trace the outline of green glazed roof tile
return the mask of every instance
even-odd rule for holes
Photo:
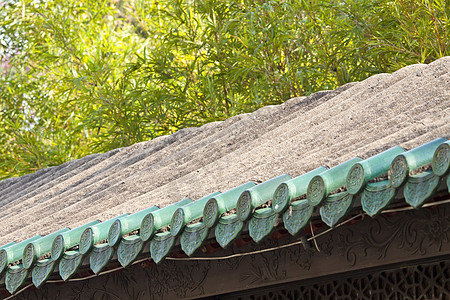
[[[87,254],[92,249],[94,245],[106,239],[107,239],[110,227],[116,220],[127,216],[130,214],[124,214],[117,217],[115,217],[97,224],[90,226],[84,230],[80,238],[79,250],[81,254]]]
[[[440,181],[440,177],[435,175],[432,171],[428,171],[423,173],[415,175],[410,176],[407,181],[404,188],[404,195],[406,203],[410,205],[415,208],[422,206],[436,191],[439,185]]]
[[[62,233],[70,230],[69,228],[65,228],[55,232],[54,232],[38,239],[31,242],[26,245],[23,252],[22,263],[24,268],[27,269],[31,268],[38,258],[45,254],[50,253],[53,241],[58,235]]]
[[[197,249],[201,247],[203,243],[207,238],[209,234],[209,228],[205,226],[204,222],[198,222],[198,223],[187,225],[185,229],[181,235],[180,240],[182,250],[190,257]]]
[[[395,158],[391,164],[390,169],[390,174],[389,178],[390,182],[393,187],[397,188],[404,184],[409,176],[409,172],[411,172],[419,168],[428,164],[432,163],[433,156],[439,145],[447,141],[447,139],[443,138],[439,138],[416,148],[410,150],[399,155]]]
[[[114,248],[108,245],[110,244],[106,243],[101,243],[103,244],[96,245],[94,246],[92,251],[91,251],[89,259],[90,265],[91,270],[96,274],[97,274],[103,270],[112,258],[114,254]]]
[[[77,271],[82,264],[85,256],[78,251],[66,251],[61,259],[59,263],[59,273],[62,279],[65,281],[69,280]]]
[[[259,243],[262,240],[271,234],[275,228],[277,224],[278,217],[278,213],[271,208],[264,208],[260,209],[257,209],[251,218],[249,222],[249,234],[255,242]]]
[[[448,191],[450,194],[450,175],[448,175],[446,180],[447,184]]]
[[[126,267],[132,263],[138,256],[142,251],[144,243],[138,235],[133,235],[121,239],[121,240],[117,249],[117,254],[119,263],[124,267]]]
[[[160,208],[156,206],[151,207],[130,215],[116,219],[112,224],[109,230],[108,235],[108,244],[112,247],[116,246],[119,242],[122,236],[140,228],[142,220],[148,213],[153,212]]]
[[[229,190],[218,195],[208,200],[204,207],[203,212],[203,218],[205,225],[210,228],[214,227],[217,223],[221,215],[226,212],[235,209],[239,197],[244,191],[253,187],[256,185],[254,182],[248,182],[244,184]]]
[[[338,165],[318,175],[314,176],[311,180],[308,185],[307,192],[307,199],[311,206],[318,206],[325,200],[328,195],[337,189],[345,185],[346,179],[348,173],[355,163],[362,161],[362,158],[356,157]]]
[[[215,192],[211,194],[198,200],[192,202],[175,210],[172,217],[170,225],[170,233],[175,237],[181,234],[186,224],[202,216],[203,209],[208,200],[215,196],[219,195],[221,192]]]
[[[240,220],[244,222],[250,218],[253,211],[259,206],[272,199],[275,191],[278,186],[283,182],[293,178],[289,174],[284,174],[266,181],[247,190],[242,193],[239,198],[236,207],[236,212],[237,216]]]
[[[299,200],[291,203],[290,208],[283,213],[283,218],[284,226],[289,233],[294,236],[298,234],[309,222],[312,216],[314,209],[314,207],[310,205],[307,200]]]
[[[5,281],[5,285],[7,290],[12,294],[14,294],[24,283],[28,276],[28,269],[23,268],[22,265],[16,265],[14,266],[8,267],[6,274]]]
[[[193,200],[189,198],[185,199],[168,206],[147,214],[142,220],[139,235],[143,241],[147,241],[151,239],[156,231],[170,224],[173,215],[176,209],[192,202]]]
[[[38,288],[45,283],[45,282],[50,276],[52,274],[55,267],[56,262],[54,260],[50,259],[45,259],[37,262],[32,271],[32,281],[34,285]]]
[[[150,253],[152,258],[157,264],[169,254],[173,247],[175,243],[175,237],[169,232],[166,232],[162,233],[157,233],[153,238],[150,243]]]
[[[363,161],[354,164],[348,173],[346,180],[346,187],[348,192],[353,195],[360,193],[369,181],[388,172],[390,165],[396,156],[406,151],[404,149],[398,146],[396,146]]]
[[[308,184],[313,177],[322,173],[329,169],[325,166],[321,166],[321,167],[300,176],[291,179],[284,182],[279,185],[275,191],[273,196],[272,207],[276,213],[280,213],[284,212],[288,207],[290,202],[296,198],[306,194]]]
[[[320,208],[320,214],[323,222],[329,226],[333,227],[345,217],[351,209],[353,204],[353,196],[347,192],[340,193],[328,196],[324,203]]]
[[[15,262],[21,259],[23,255],[23,252],[25,248],[28,244],[29,243],[39,239],[43,236],[40,235],[36,235],[36,236],[21,242],[2,249],[0,251],[0,275],[2,275],[7,269],[8,264]]]
[[[54,261],[58,261],[62,257],[64,252],[69,249],[75,246],[80,244],[80,240],[81,236],[85,229],[96,224],[100,223],[99,219],[73,229],[62,233],[56,236],[52,244],[51,251],[51,259]]]
[[[218,223],[215,229],[215,234],[216,240],[222,248],[225,248],[239,236],[242,231],[244,227],[244,222],[240,221],[236,214],[225,216],[220,218]]]
[[[9,243],[4,245],[0,247],[0,250],[11,246],[17,244],[15,242],[11,242]]]
[[[389,180],[379,181],[381,182],[370,183],[366,186],[361,196],[361,202],[363,210],[370,216],[374,217],[386,207],[394,200],[397,189],[391,186]]]
[[[450,168],[450,141],[447,141],[438,146],[433,156],[432,163],[432,169],[434,173],[438,176],[443,176],[449,172]]]

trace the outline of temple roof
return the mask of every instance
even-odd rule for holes
[[[282,226],[293,235],[299,235],[312,218],[319,218],[330,227],[338,226],[349,214],[362,213],[373,217],[387,209],[391,203],[419,209],[437,193],[448,193],[448,182],[450,115],[450,56],[426,65],[411,65],[392,74],[379,74],[357,83],[351,83],[332,91],[322,91],[306,97],[295,98],[277,106],[264,107],[253,113],[235,116],[225,121],[210,123],[198,128],[190,128],[146,142],[100,154],[96,154],[20,177],[0,181],[0,204],[1,210],[0,245],[6,244],[0,252],[0,271],[10,292],[17,291],[29,275],[36,286],[42,285],[57,267],[62,278],[67,281],[88,256],[91,269],[96,273],[101,272],[115,255],[123,267],[131,264],[143,255],[151,256],[156,263],[168,256],[173,246],[178,245],[188,255],[192,255],[207,239],[214,239],[225,248],[245,230],[256,242],[269,236],[276,227]]]

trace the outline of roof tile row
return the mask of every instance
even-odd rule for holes
[[[422,206],[437,190],[446,177],[446,190],[450,191],[449,169],[450,155],[450,141],[440,138],[407,152],[402,147],[394,147],[368,159],[354,158],[332,168],[321,167],[295,178],[285,174],[259,184],[249,182],[223,193],[216,192],[193,202],[188,198],[161,209],[155,206],[130,215],[125,214],[103,222],[97,220],[71,230],[66,228],[43,237],[37,236],[17,244],[11,243],[0,247],[0,274],[2,278],[6,271],[5,282],[7,290],[14,294],[27,280],[30,270],[33,284],[38,287],[45,283],[57,266],[62,280],[69,280],[88,257],[91,270],[98,275],[116,254],[120,264],[125,267],[133,263],[148,244],[151,257],[157,264],[170,254],[178,239],[184,252],[190,257],[211,236],[213,228],[216,241],[225,248],[236,239],[248,224],[248,233],[256,243],[269,236],[281,221],[290,234],[297,235],[310,221],[315,211],[319,214],[323,222],[332,227],[340,223],[351,210],[356,199],[360,196],[362,209],[369,215],[373,217],[387,207],[402,190],[405,201],[414,208]],[[415,175],[410,173],[430,164],[433,168]],[[381,179],[388,173],[388,179]]]

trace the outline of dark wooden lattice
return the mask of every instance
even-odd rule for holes
[[[450,299],[450,260],[446,260],[435,263],[424,264],[381,271],[358,273],[350,275],[341,275],[331,279],[315,282],[299,282],[253,290],[224,295],[216,297],[215,299],[263,300],[306,299],[372,299]]]

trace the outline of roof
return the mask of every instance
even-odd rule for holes
[[[428,65],[412,65],[391,74],[380,74],[361,82],[348,84],[333,91],[318,92],[308,97],[294,98],[281,105],[263,108],[251,114],[240,115],[221,122],[210,123],[201,127],[182,130],[172,135],[101,154],[96,154],[28,175],[0,181],[0,204],[2,208],[0,244],[18,243],[0,250],[0,267],[7,272],[5,279],[8,290],[17,291],[30,272],[35,286],[42,285],[57,265],[64,280],[69,279],[88,256],[93,272],[99,273],[116,254],[121,265],[129,265],[137,259],[146,243],[154,261],[158,262],[168,255],[178,239],[184,252],[190,256],[208,238],[215,238],[223,248],[234,240],[247,225],[250,236],[256,241],[266,238],[280,221],[291,234],[298,234],[316,212],[328,226],[336,226],[354,206],[361,206],[368,215],[374,216],[389,205],[397,195],[413,207],[421,207],[437,190],[449,192],[444,182],[448,178],[449,144],[445,139],[450,131],[449,88],[450,58],[444,58]],[[434,168],[423,173],[421,168],[432,163],[434,154]],[[36,263],[37,259],[51,251],[51,256]],[[43,235],[25,242],[17,243],[37,234]],[[154,233],[171,223],[170,230]],[[21,265],[5,267],[21,259]],[[408,176],[409,172],[418,169],[419,174]],[[383,178],[390,167],[391,171],[388,179]],[[185,226],[200,218],[204,221]],[[349,191],[338,192],[345,185]]]

